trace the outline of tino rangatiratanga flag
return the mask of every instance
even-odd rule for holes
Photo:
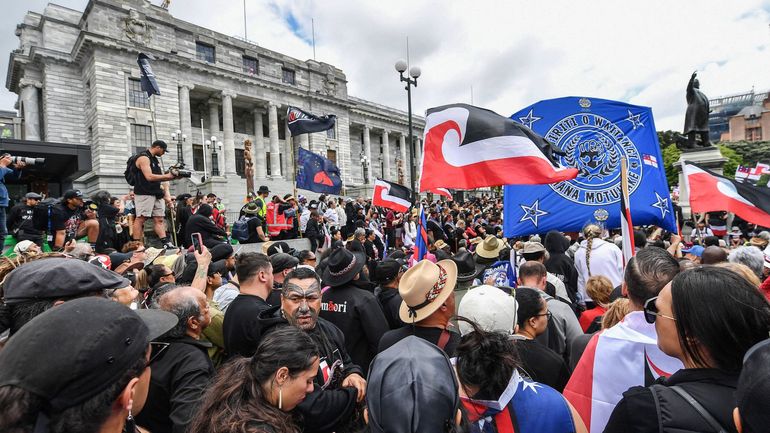
[[[331,114],[323,116],[317,116],[302,110],[296,107],[289,106],[287,114],[287,123],[292,136],[296,136],[302,134],[320,132],[334,128],[336,121],[336,116]]]
[[[402,213],[408,211],[412,204],[412,191],[406,187],[398,184],[386,181],[382,179],[376,179],[374,186],[374,193],[372,203],[375,206],[385,207]]]

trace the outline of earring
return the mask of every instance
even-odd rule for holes
[[[282,409],[282,387],[283,386],[279,387],[279,399],[278,406],[279,410]]]
[[[132,413],[131,409],[129,409],[129,413],[127,418],[125,424],[124,432],[129,433],[135,433],[136,431],[136,426]]]

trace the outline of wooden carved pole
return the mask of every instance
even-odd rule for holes
[[[244,160],[245,168],[244,173],[246,177],[247,196],[254,194],[254,164],[252,154],[252,144],[251,140],[247,139],[244,142]]]

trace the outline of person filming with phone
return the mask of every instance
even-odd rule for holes
[[[185,235],[187,239],[191,239],[191,236],[195,233],[200,233],[201,240],[206,247],[211,248],[219,244],[226,242],[226,232],[212,221],[211,217],[213,209],[209,204],[201,204],[196,213],[191,216],[187,222],[185,228]]]

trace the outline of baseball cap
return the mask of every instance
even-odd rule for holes
[[[277,253],[269,257],[273,269],[273,273],[278,273],[284,271],[282,270],[291,269],[295,267],[299,264],[299,260],[295,257],[286,253]]]
[[[391,281],[397,277],[399,272],[402,267],[402,263],[395,260],[387,259],[383,261],[378,263],[375,268],[373,277],[373,281],[385,283]]]
[[[458,308],[458,315],[469,319],[475,322],[485,331],[492,332],[512,333],[516,322],[517,303],[514,297],[508,294],[499,288],[488,285],[482,285],[469,290],[462,298]],[[461,320],[458,324],[461,334],[464,335],[473,331],[472,326]]]
[[[34,192],[30,192],[26,194],[25,193],[25,198],[28,199],[33,199],[40,200],[42,199],[42,195],[39,194]]]
[[[124,288],[130,285],[129,280],[112,271],[101,268],[77,259],[55,257],[32,261],[24,264],[8,274],[3,285],[6,304],[11,305],[33,300],[66,298],[101,290]]]
[[[63,198],[63,199],[67,200],[77,198],[82,198],[83,196],[82,192],[79,190],[74,189],[72,190],[68,190],[64,193]]]
[[[267,256],[271,256],[277,253],[283,253],[292,254],[296,251],[288,245],[290,244],[284,242],[274,242],[267,248]]]
[[[225,259],[210,263],[207,274],[210,277],[217,273],[221,275],[226,275],[227,269],[225,263]]]
[[[14,385],[42,398],[53,412],[58,412],[80,404],[111,386],[146,352],[150,341],[162,335],[176,325],[178,318],[170,313],[158,310],[146,310],[134,311],[116,302],[101,298],[87,297],[66,302],[39,315],[22,328],[0,353],[0,386]],[[96,266],[85,264],[97,270]]]
[[[693,245],[693,246],[687,249],[682,249],[682,252],[687,254],[691,254],[697,256],[697,257],[701,257],[704,250],[704,247],[700,245]]]
[[[521,252],[523,253],[521,254],[527,254],[544,252],[545,250],[544,246],[538,241],[531,241],[525,243],[523,248]]]

